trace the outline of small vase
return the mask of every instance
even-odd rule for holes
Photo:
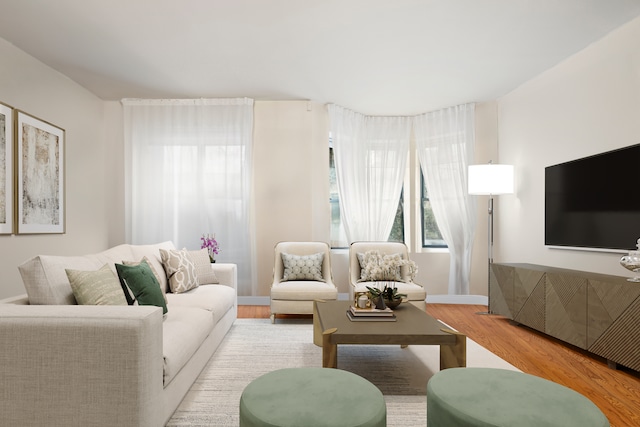
[[[385,310],[386,308],[386,306],[384,298],[381,295],[374,300],[375,304],[375,308],[381,310]]]
[[[638,250],[628,252],[628,255],[624,256],[620,259],[620,264],[625,268],[637,274],[640,273],[640,239],[638,239],[636,246]],[[636,276],[632,278],[626,279],[631,282],[640,282],[640,276],[636,274]]]
[[[209,256],[210,261],[211,263],[215,263],[217,261],[211,256]]]

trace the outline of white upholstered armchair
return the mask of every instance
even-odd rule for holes
[[[333,282],[331,271],[330,248],[326,242],[281,242],[275,245],[273,279],[270,295],[271,322],[275,323],[276,314],[313,314],[313,300],[336,300],[338,293],[337,288]]]
[[[355,242],[350,245],[349,254],[349,287],[350,299],[353,300],[356,292],[367,292],[366,286],[379,287],[382,282],[388,283],[391,280],[385,279],[376,280],[369,277],[363,277],[362,270],[361,261],[358,256],[362,259],[368,251],[378,251],[381,256],[399,254],[403,260],[409,260],[408,248],[404,243],[398,242]],[[406,294],[408,301],[426,311],[426,289],[421,285],[417,284],[412,281],[410,272],[408,266],[403,266],[399,268],[397,280],[393,280],[393,283],[398,290],[398,293]]]

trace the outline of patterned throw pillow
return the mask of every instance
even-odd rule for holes
[[[189,251],[189,255],[194,263],[196,274],[197,280],[199,285],[210,284],[218,284],[219,282],[215,273],[212,268],[211,263],[207,249],[202,249],[198,250]]]
[[[302,280],[325,281],[325,280],[322,276],[322,266],[324,255],[324,253],[318,253],[310,255],[303,255],[303,256],[284,253],[281,253],[284,267],[284,271],[282,281],[298,281]]]
[[[128,305],[125,296],[116,276],[106,263],[103,267],[96,271],[83,271],[67,269],[65,271],[68,278],[74,295],[79,305]]]
[[[196,274],[195,266],[187,250],[170,250],[160,249],[161,261],[166,273],[170,289],[174,293],[182,293],[192,289],[198,286],[198,282]]]
[[[397,253],[395,254],[381,255],[379,251],[374,250],[363,253],[357,253],[361,269],[361,276],[358,281],[362,282],[383,281],[402,281],[401,268],[404,262],[401,255]]]

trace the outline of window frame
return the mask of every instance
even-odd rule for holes
[[[420,221],[420,228],[421,232],[420,236],[421,246],[424,249],[448,249],[448,246],[444,240],[445,239],[438,239],[443,243],[430,244],[426,244],[425,215],[425,204],[430,203],[430,199],[429,199],[423,172],[419,168],[420,180],[419,178],[420,192],[419,200],[420,214],[419,213]],[[438,233],[442,238],[439,228],[436,223],[436,227],[438,227]],[[435,216],[434,219],[435,222]]]

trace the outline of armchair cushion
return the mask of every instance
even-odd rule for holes
[[[424,300],[426,297],[426,291],[424,287],[418,284],[403,282],[393,282],[388,285],[397,287],[397,292],[401,294],[406,294],[408,300]],[[374,288],[381,288],[386,283],[374,282],[358,282],[354,287],[353,293],[366,292],[368,291],[367,286]]]
[[[324,300],[333,300],[337,298],[337,289],[334,285],[323,282],[313,281],[291,281],[287,282],[281,282],[273,285],[271,289],[271,300],[277,300],[300,301],[312,301],[317,299]]]
[[[309,255],[296,255],[285,253],[281,254],[284,267],[284,271],[282,281],[302,280],[319,281],[326,282],[322,275],[322,266],[324,255],[324,253],[317,253]]]

